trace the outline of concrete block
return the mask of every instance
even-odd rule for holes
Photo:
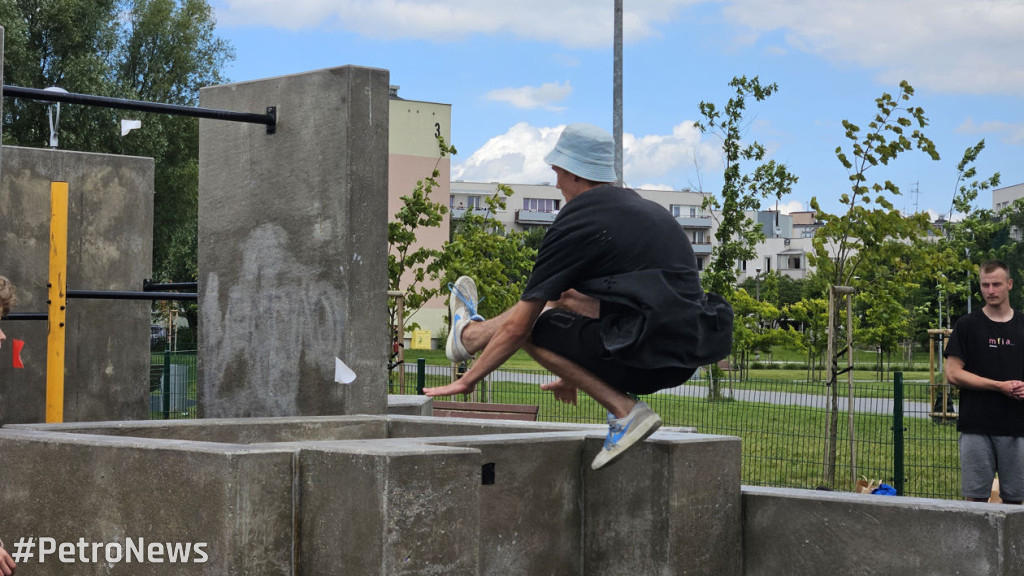
[[[475,576],[479,571],[478,532],[480,523],[479,494],[480,484],[478,452],[472,449],[423,446],[387,442],[369,445],[323,444],[300,451],[301,471],[298,485],[301,492],[298,533],[298,574],[358,574],[362,576],[457,575]]]
[[[817,576],[823,574],[949,574],[1004,576],[1021,574],[1023,568],[1024,510],[1021,506],[799,490],[765,488],[744,486],[743,493],[744,576],[787,574],[791,576]]]
[[[269,136],[262,125],[200,120],[199,293],[200,322],[198,367],[199,403],[204,417],[238,417],[386,413],[386,366],[388,349],[386,298],[388,113],[389,75],[385,70],[346,66],[301,74],[201,89],[200,103],[205,107],[263,113],[269,105],[278,107],[277,133]],[[352,384],[335,384],[335,358],[341,358],[358,376]]]
[[[4,429],[0,431],[0,450],[5,464],[0,467],[0,508],[4,509],[3,535],[8,542],[16,537],[52,538],[57,542],[118,543],[127,557],[127,539],[149,543],[205,543],[206,562],[192,550],[189,562],[161,563],[131,561],[109,562],[102,547],[94,562],[90,553],[72,565],[59,562],[58,556],[22,563],[17,571],[34,574],[118,575],[179,574],[292,575],[293,452],[208,443],[93,436]]]
[[[478,450],[477,470],[480,518],[479,541],[481,575],[542,574],[554,576],[583,574],[582,501],[583,487],[580,472],[585,436],[577,432],[452,438],[446,445],[471,447]]]
[[[432,416],[432,398],[418,395],[398,395],[392,394],[388,396],[388,408],[387,413],[391,415]]]
[[[0,272],[9,277],[19,290],[16,312],[46,313],[50,226],[50,182],[68,181],[69,195],[67,284],[69,289],[141,291],[144,278],[151,278],[153,210],[153,159],[144,158],[4,146],[0,174],[0,241],[5,248],[0,253]],[[148,417],[149,342],[150,302],[144,301],[72,299],[68,301],[66,328],[64,421],[138,419]],[[13,369],[9,352],[0,367],[0,423],[44,422],[45,416],[47,341],[45,321],[17,321],[3,324],[8,337],[26,342],[21,355],[25,369]]]
[[[589,464],[602,445],[596,438],[588,441],[583,459],[585,553],[583,573],[590,575],[635,573],[640,574],[699,574],[713,576],[739,575],[742,571],[740,477],[741,447],[739,438],[696,435],[661,431],[642,444],[633,447],[615,462],[597,471],[590,470]]]

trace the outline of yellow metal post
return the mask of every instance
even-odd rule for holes
[[[47,294],[48,310],[48,335],[47,346],[46,423],[63,422],[65,351],[65,329],[66,309],[68,204],[69,198],[67,182],[51,182],[51,210],[48,290]]]

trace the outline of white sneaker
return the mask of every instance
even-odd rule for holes
[[[475,281],[467,276],[461,276],[454,284],[449,283],[448,287],[450,291],[449,308],[451,323],[446,346],[446,355],[452,362],[459,363],[464,362],[472,358],[473,354],[469,353],[462,342],[462,332],[470,321],[481,321],[485,319],[477,313],[478,296]]]
[[[610,413],[608,417],[609,431],[602,449],[592,463],[592,469],[596,470],[607,464],[620,455],[627,449],[636,443],[645,439],[655,432],[662,424],[660,417],[644,402],[638,402],[626,417],[619,419],[614,419]]]

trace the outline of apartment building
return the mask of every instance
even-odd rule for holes
[[[451,105],[402,99],[398,94],[399,86],[392,86],[389,107],[389,126],[388,213],[390,218],[400,210],[403,204],[400,197],[410,194],[418,182],[430,176],[435,169],[439,170],[438,185],[432,193],[431,200],[445,204],[450,196],[450,157],[441,158],[438,145],[437,136],[441,136],[450,144],[451,134]],[[406,319],[406,326],[414,322],[435,334],[441,331],[447,311],[447,298],[435,298]],[[447,214],[439,228],[420,229],[417,233],[418,244],[439,248],[448,240],[449,222]],[[404,288],[411,280],[411,274],[407,273],[402,282]]]
[[[757,255],[753,260],[736,263],[740,280],[762,274],[777,271],[793,278],[804,278],[808,272],[806,253],[811,250],[811,240],[819,223],[815,222],[812,212],[781,214],[775,211],[748,212],[747,217],[759,224],[767,239],[756,247]],[[718,230],[719,214],[702,208],[703,195],[689,190],[673,191],[639,189],[640,195],[661,205],[673,215],[685,231],[693,247],[699,269],[703,270],[710,261],[713,239]],[[494,215],[509,230],[523,231],[538,226],[545,227],[550,225],[564,201],[559,190],[549,183],[537,185],[508,185],[516,193],[507,200],[506,209]],[[450,204],[452,219],[457,220],[468,210],[486,209],[485,198],[497,192],[497,183],[452,182]]]

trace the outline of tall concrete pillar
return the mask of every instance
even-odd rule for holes
[[[387,308],[388,71],[384,70],[349,66],[263,80],[205,88],[201,91],[200,106],[261,114],[269,106],[277,106],[277,133],[268,134],[264,126],[212,120],[200,120],[199,267],[199,405],[205,417],[229,417],[382,413],[386,412]],[[336,358],[357,375],[351,384],[335,383]]]

